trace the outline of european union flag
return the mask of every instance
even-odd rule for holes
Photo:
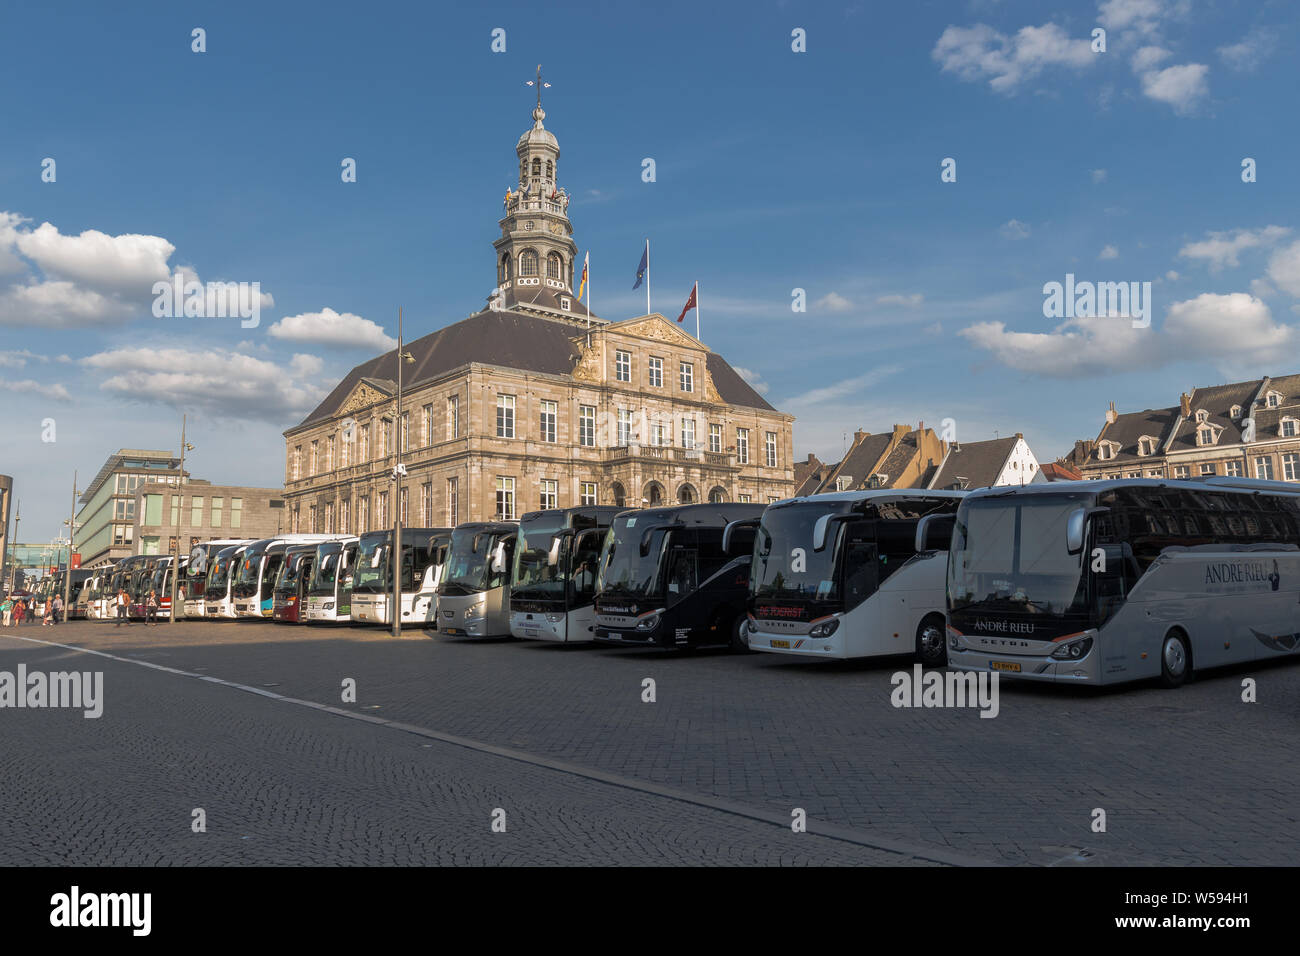
[[[634,290],[640,287],[648,267],[648,243],[642,255],[637,271],[636,280],[633,287]]]

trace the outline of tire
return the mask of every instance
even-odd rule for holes
[[[746,612],[742,612],[730,623],[730,648],[735,653],[748,653],[750,650],[747,637],[742,631],[747,621],[747,616]]]
[[[932,615],[922,620],[917,631],[915,652],[917,660],[925,667],[941,667],[947,665],[947,650],[944,618]]]
[[[1192,663],[1188,637],[1180,631],[1173,631],[1166,636],[1162,645],[1161,658],[1161,683],[1168,688],[1176,688],[1182,686],[1190,678],[1192,671]]]

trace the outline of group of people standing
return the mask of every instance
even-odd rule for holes
[[[6,595],[0,602],[0,619],[5,627],[22,625],[24,623],[35,623],[35,599],[29,595]],[[62,597],[56,594],[52,599],[46,601],[41,624],[45,626],[52,626],[66,619]]]

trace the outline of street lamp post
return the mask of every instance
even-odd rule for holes
[[[402,414],[403,364],[414,364],[414,356],[403,350],[402,311],[399,306],[398,324],[396,416],[394,425],[396,434],[395,447],[395,464],[392,472],[394,485],[393,511],[394,517],[393,554],[391,565],[393,569],[392,604],[392,637],[400,637],[401,625],[402,522],[401,507],[401,479],[407,474],[402,459],[403,439]]]
[[[77,471],[74,470],[74,478],[69,518],[65,521],[68,526],[68,558],[65,572],[64,593],[63,597],[64,619],[67,622],[69,611],[71,571],[71,558],[74,536],[76,528],[75,517],[77,494]]]
[[[182,432],[180,448],[180,463],[175,492],[172,497],[177,501],[176,536],[176,546],[171,558],[172,563],[171,572],[169,623],[176,623],[177,583],[179,576],[179,563],[181,547],[181,527],[183,504],[184,463],[186,451],[194,448],[186,441],[186,426],[187,416],[183,415]]]

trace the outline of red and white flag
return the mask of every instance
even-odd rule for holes
[[[686,313],[692,309],[697,307],[697,293],[698,283],[692,287],[692,291],[677,320],[678,323],[682,323]]]

